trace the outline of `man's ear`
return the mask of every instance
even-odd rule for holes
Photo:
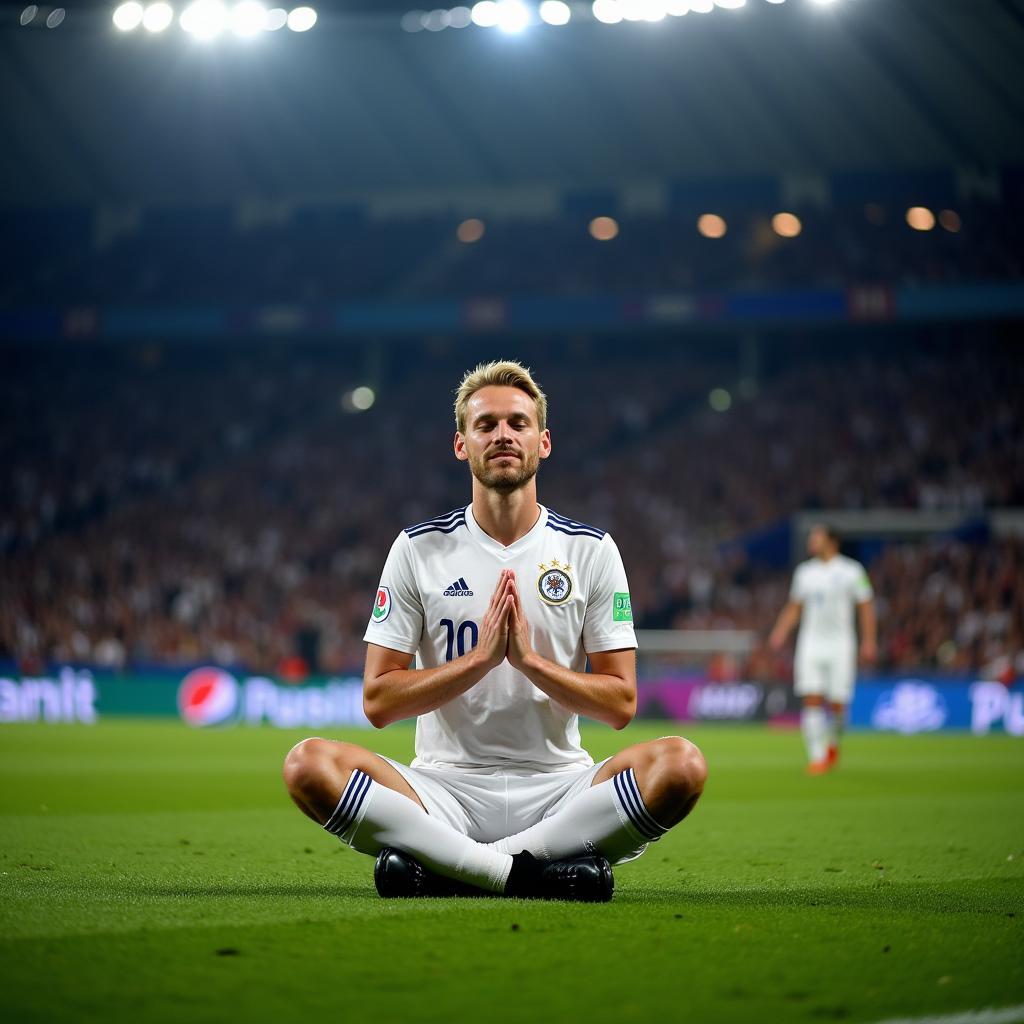
[[[542,433],[540,439],[540,445],[539,452],[540,458],[546,458],[550,456],[552,449],[551,433],[549,429],[545,429]]]
[[[467,461],[469,457],[465,445],[465,439],[461,432],[456,431],[454,438],[453,445],[454,453],[456,458],[461,461]]]

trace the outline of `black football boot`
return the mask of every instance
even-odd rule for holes
[[[513,856],[513,866],[504,894],[521,898],[591,902],[608,902],[613,898],[614,880],[609,860],[599,855],[588,855],[560,861],[540,861],[525,851]]]
[[[386,848],[378,855],[374,869],[374,882],[380,897],[387,898],[445,897],[468,896],[481,897],[495,895],[467,884],[438,875],[430,871],[409,854],[392,848]]]

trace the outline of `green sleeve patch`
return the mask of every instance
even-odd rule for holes
[[[632,617],[630,596],[628,592],[615,592],[613,599],[613,621],[618,622],[632,622]]]

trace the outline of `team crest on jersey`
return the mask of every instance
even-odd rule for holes
[[[554,560],[549,563],[543,563],[539,564],[540,574],[537,585],[540,597],[546,602],[553,605],[563,604],[569,597],[572,591],[571,566]]]
[[[372,613],[372,621],[378,623],[384,621],[388,616],[391,610],[392,604],[392,599],[389,587],[382,586],[378,589]]]

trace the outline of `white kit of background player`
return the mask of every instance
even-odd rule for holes
[[[793,627],[800,622],[794,664],[795,693],[802,698],[801,725],[807,750],[809,774],[821,774],[837,764],[846,710],[854,694],[858,657],[855,617],[859,618],[861,638],[860,657],[867,664],[877,658],[876,623],[872,585],[862,564],[839,553],[839,536],[830,528],[820,524],[811,529],[808,539],[808,552],[813,556],[795,569],[789,599],[770,637],[771,647],[781,649]]]
[[[352,744],[313,738],[296,745],[285,760],[284,776],[291,797],[306,814],[358,851],[377,856],[374,879],[382,896],[494,893],[533,898],[610,900],[613,884],[610,863],[630,860],[690,812],[702,792],[707,770],[699,750],[680,736],[635,745],[596,765],[580,744],[579,714],[623,728],[636,709],[635,643],[626,575],[611,536],[537,504],[536,469],[552,452],[545,397],[526,369],[516,362],[483,364],[465,376],[456,397],[455,454],[472,472],[472,503],[400,532],[388,556],[365,637],[364,703],[368,719],[378,727],[416,716],[416,758],[408,767]]]

